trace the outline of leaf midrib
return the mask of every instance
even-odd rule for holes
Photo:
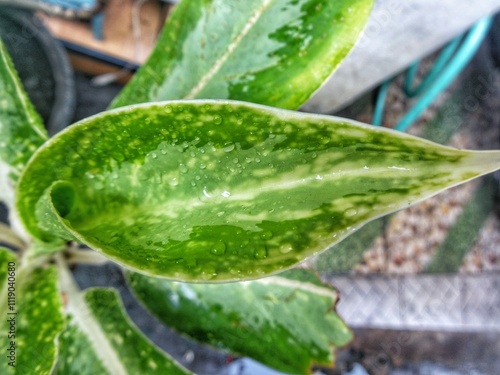
[[[61,281],[61,289],[67,293],[68,301],[67,313],[73,317],[75,323],[79,328],[88,338],[97,356],[101,361],[103,365],[107,370],[109,374],[116,375],[127,375],[128,373],[122,363],[118,354],[111,344],[106,335],[99,325],[80,291],[66,267],[60,264],[59,268]]]
[[[184,99],[194,99],[199,93],[204,88],[223,66],[228,59],[234,52],[241,42],[258,21],[271,4],[273,0],[263,0],[261,5],[252,15],[245,24],[240,32],[236,35],[228,46],[226,52],[219,57],[205,75],[200,79],[198,83],[189,93],[184,96]]]

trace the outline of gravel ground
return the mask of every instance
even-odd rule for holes
[[[391,273],[398,274],[423,272],[428,267],[439,248],[447,238],[448,232],[455,224],[467,204],[476,193],[481,181],[476,180],[443,192],[421,203],[394,214],[380,234],[367,249],[359,263],[354,267],[354,271],[360,273]],[[409,129],[409,133],[425,136],[425,126],[440,126],[432,122],[438,113],[446,115],[457,109],[448,108],[454,105],[459,107],[460,116],[451,119],[463,123],[447,144],[457,148],[482,149],[498,149],[500,145],[500,70],[494,67],[488,55],[489,49],[485,45],[471,65],[447,91],[423,114],[422,118]],[[496,212],[492,212],[484,225],[470,250],[464,258],[459,270],[465,272],[500,271],[500,218]],[[391,128],[413,103],[405,97],[401,88],[403,79],[400,76],[390,88],[384,125]],[[369,121],[367,114],[363,114],[358,118],[362,121]],[[432,58],[424,62],[424,71]],[[460,92],[457,105],[456,92]]]

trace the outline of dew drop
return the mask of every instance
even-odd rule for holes
[[[167,113],[171,113],[172,111],[172,107],[169,105],[165,107],[165,112]]]
[[[206,186],[204,187],[202,192],[205,197],[207,198],[211,198],[212,196],[208,193],[207,188]]]
[[[160,151],[162,155],[166,155],[167,154],[167,150],[165,148],[161,148],[163,149],[160,149]]]
[[[262,239],[267,240],[272,238],[273,237],[273,233],[271,231],[267,230],[266,230],[262,232],[260,236],[261,238]]]
[[[254,253],[254,257],[257,259],[266,259],[268,255],[267,248],[264,246],[262,246],[255,249]]]
[[[150,154],[153,159],[156,159],[157,158],[157,154],[153,152],[153,153]]]
[[[206,167],[207,166],[203,163],[200,164],[200,169],[205,169]]]
[[[279,249],[280,253],[285,254],[286,254],[292,251],[293,250],[293,246],[290,244],[282,244]]]
[[[214,244],[211,250],[210,251],[211,254],[219,256],[224,255],[226,251],[226,247],[225,243],[221,242],[217,242],[219,243]]]
[[[221,116],[217,115],[215,117],[214,115],[214,120],[213,120],[215,124],[219,125],[221,124],[223,120],[222,120]]]
[[[238,158],[235,158],[231,161],[236,164],[239,162]]]
[[[234,150],[235,149],[235,145],[234,144],[230,144],[232,145],[229,145],[223,148],[223,151],[226,152],[230,152]]]
[[[221,197],[222,196],[226,198],[230,197],[231,195],[232,194],[228,191],[224,191],[221,193]]]
[[[179,171],[184,174],[188,172],[188,170],[187,166],[182,163],[180,163],[179,166]]]
[[[350,208],[344,211],[344,215],[348,217],[352,217],[356,215],[358,213],[356,209],[352,208]]]
[[[178,185],[178,181],[177,178],[173,178],[169,181],[169,185],[172,186],[176,186]]]

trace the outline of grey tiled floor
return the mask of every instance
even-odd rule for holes
[[[475,275],[414,275],[393,277],[387,276],[331,276],[328,281],[339,290],[341,298],[337,306],[339,314],[345,319],[347,324],[353,327],[384,328],[393,329],[471,331],[500,331],[500,273],[495,273]]]

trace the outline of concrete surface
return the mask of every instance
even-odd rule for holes
[[[404,70],[416,60],[428,55],[440,48],[447,42],[468,29],[478,20],[500,10],[500,0],[483,0],[474,2],[466,0],[445,0],[437,2],[432,0],[377,0],[368,24],[356,46],[333,75],[302,108],[306,112],[331,113],[344,107],[385,80]]]

